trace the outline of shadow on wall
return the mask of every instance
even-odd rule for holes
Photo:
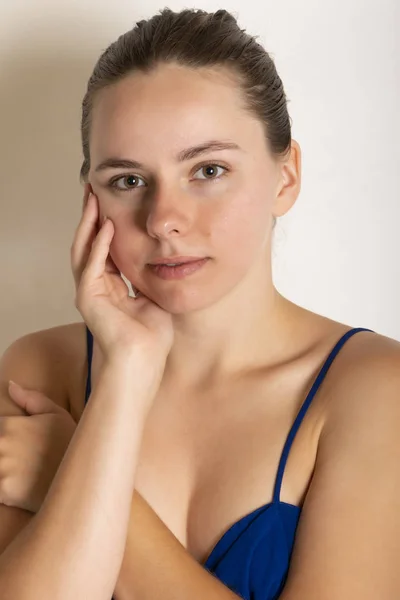
[[[1,135],[0,156],[1,162],[0,197],[1,206],[0,235],[1,300],[0,307],[0,355],[13,340],[26,333],[82,319],[74,305],[74,285],[70,265],[70,247],[81,213],[83,188],[79,182],[79,173],[82,157],[80,133],[81,102],[86,89],[86,83],[99,53],[98,49],[90,56],[77,57],[69,48],[33,44],[30,39],[30,45],[20,46],[2,61],[0,88],[0,127]],[[85,52],[88,43],[80,45]]]

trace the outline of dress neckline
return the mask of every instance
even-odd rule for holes
[[[203,567],[207,568],[212,560],[215,554],[221,545],[226,539],[232,533],[233,529],[241,525],[244,521],[249,520],[249,526],[259,514],[264,513],[270,507],[284,505],[289,507],[299,513],[301,512],[302,507],[279,500],[277,501],[271,501],[255,509],[236,520],[221,536],[217,541],[205,560],[200,563]]]
[[[272,501],[261,506],[240,518],[228,528],[218,540],[205,560],[199,563],[207,569],[215,554],[227,537],[231,535],[233,530],[241,525],[247,520],[249,520],[249,526],[253,523],[257,516],[273,506],[278,507],[284,505],[300,513],[301,507],[280,500],[280,494],[283,477],[287,460],[294,438],[314,397],[317,392],[329,369],[345,342],[355,334],[359,332],[374,332],[373,330],[362,327],[354,327],[348,329],[340,338],[336,343],[323,364],[313,384],[301,406],[288,434],[279,460]],[[93,337],[88,327],[86,325],[88,356],[88,372],[86,384],[85,405],[91,392],[91,368],[93,348]]]

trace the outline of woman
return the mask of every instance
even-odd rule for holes
[[[230,13],[185,10],[177,14],[167,9],[118,38],[101,56],[90,79],[83,103],[82,132],[84,159],[81,174],[85,187],[83,213],[72,247],[71,257],[77,292],[76,304],[85,322],[38,332],[15,342],[3,356],[1,368],[4,391],[10,378],[23,385],[3,394],[0,588],[8,599],[66,598],[162,600],[232,600],[239,597],[256,600],[325,600],[398,598],[400,582],[396,567],[399,533],[399,344],[366,328],[354,328],[305,310],[282,296],[273,285],[271,270],[271,239],[276,218],[288,212],[300,193],[301,149],[292,138],[283,85],[269,56],[256,41],[240,29]],[[132,284],[136,297],[129,296],[121,275]]]

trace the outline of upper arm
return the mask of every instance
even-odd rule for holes
[[[280,600],[368,600],[400,598],[400,349],[389,344],[388,352],[361,357],[336,385],[328,417],[321,434],[314,473],[302,509],[286,584]]]
[[[66,377],[68,366],[66,362],[66,350],[62,342],[64,336],[63,326],[28,334],[14,341],[6,350],[0,360],[0,418],[6,416],[25,415],[24,411],[13,402],[8,393],[8,382],[11,378],[23,386],[40,391],[64,408],[69,409],[68,387]],[[15,507],[11,507],[0,504],[0,554],[29,522],[34,515],[29,512]],[[1,464],[1,429],[0,431],[0,468]]]
[[[8,395],[8,382],[11,378],[24,387],[42,392],[64,408],[69,409],[68,387],[66,377],[68,367],[67,363],[68,351],[67,344],[62,342],[66,336],[69,326],[61,326],[28,334],[14,341],[5,351],[0,359],[0,415],[24,414],[22,410],[18,408]]]

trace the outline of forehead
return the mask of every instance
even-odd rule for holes
[[[252,146],[255,142],[255,137],[263,142],[264,132],[261,122],[244,109],[244,101],[241,90],[233,75],[221,67],[209,69],[192,69],[175,65],[162,65],[149,74],[136,72],[97,93],[93,107],[90,142],[91,152],[103,154],[132,147],[132,143],[138,143],[143,150],[159,140],[177,151],[182,147],[207,139],[222,137],[229,137],[242,144]]]

